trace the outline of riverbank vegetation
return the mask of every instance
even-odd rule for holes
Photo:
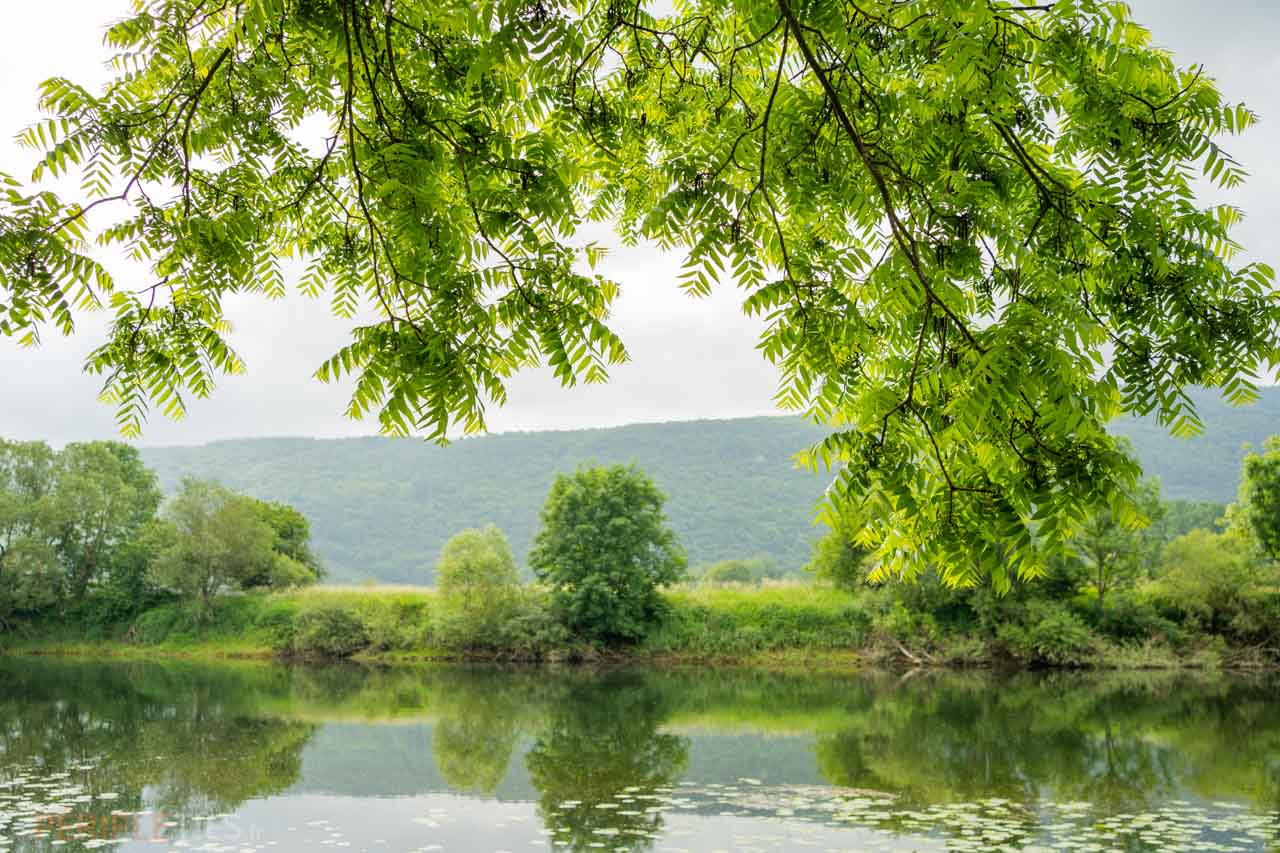
[[[1212,510],[1164,503],[1155,482],[1146,482],[1131,502],[1138,512],[1104,512],[1085,519],[1073,535],[1072,555],[1049,562],[1039,577],[996,585],[950,586],[934,572],[908,582],[885,577],[862,543],[856,517],[842,514],[815,546],[806,579],[780,578],[777,562],[761,556],[685,569],[685,556],[664,515],[665,497],[636,466],[584,467],[553,482],[529,561],[534,581],[523,583],[515,554],[497,526],[461,531],[442,550],[436,567],[437,587],[313,587],[319,566],[309,552],[306,520],[285,506],[260,504],[209,483],[190,481],[157,512],[158,497],[103,552],[99,569],[78,593],[64,539],[49,533],[47,572],[64,571],[49,602],[22,602],[14,592],[35,587],[36,571],[13,556],[39,552],[30,542],[47,510],[21,510],[17,488],[31,476],[7,475],[9,532],[0,560],[9,608],[0,643],[10,651],[138,655],[402,659],[762,661],[971,666],[1166,668],[1270,667],[1280,658],[1280,618],[1275,513],[1280,487],[1280,439],[1245,458],[1238,502]],[[52,459],[50,470],[61,471],[57,458],[32,446],[5,445],[8,472],[26,471],[14,460]],[[141,591],[125,605],[119,603],[125,581]],[[134,480],[150,483],[141,467]]]
[[[73,443],[56,452],[43,442],[0,442],[0,632],[18,622],[55,620],[70,625],[103,625],[127,623],[153,607],[178,599],[193,601],[201,613],[209,613],[216,597],[226,592],[287,588],[317,582],[323,575],[322,566],[309,547],[310,522],[291,507],[238,495],[210,481],[187,480],[163,507],[155,475],[143,465],[136,449],[118,442]]]

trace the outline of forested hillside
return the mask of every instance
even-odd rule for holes
[[[785,565],[798,567],[808,558],[814,503],[827,483],[824,478],[795,468],[790,456],[818,438],[823,431],[795,418],[757,418],[646,425],[566,432],[512,433],[464,439],[444,448],[420,440],[375,438],[335,440],[265,439],[218,442],[201,447],[146,449],[143,457],[158,473],[167,493],[183,475],[215,478],[250,495],[292,504],[311,518],[314,544],[336,581],[430,582],[437,555],[448,537],[462,529],[494,522],[506,532],[522,564],[538,524],[538,512],[556,473],[572,471],[580,462],[637,462],[668,495],[667,511],[693,562],[769,553]]]
[[[1190,440],[1181,440],[1170,437],[1167,431],[1149,419],[1124,419],[1113,423],[1113,432],[1130,437],[1148,474],[1160,478],[1166,498],[1177,500],[1206,500],[1229,502],[1235,499],[1244,443],[1259,445],[1268,436],[1280,433],[1280,387],[1263,388],[1260,401],[1248,407],[1231,407],[1214,394],[1203,391],[1193,391],[1189,394],[1196,402],[1206,427],[1204,434]]]
[[[538,512],[553,477],[584,462],[638,462],[669,495],[668,513],[694,563],[759,554],[771,554],[787,568],[797,568],[808,559],[814,503],[827,483],[823,477],[795,469],[790,456],[823,434],[820,429],[797,419],[780,417],[642,425],[582,431],[502,434],[461,440],[444,449],[415,439],[262,439],[218,442],[201,447],[144,449],[144,460],[157,470],[168,493],[184,474],[213,478],[256,497],[291,503],[312,519],[314,546],[327,563],[334,581],[430,582],[436,557],[450,534],[493,521],[507,533],[521,563],[538,524]],[[1116,432],[1130,436],[1149,473],[1161,477],[1167,498],[1226,502],[1234,498],[1242,446],[1280,432],[1280,391],[1268,388],[1257,406],[1236,410],[1204,394],[1198,399],[1209,430],[1192,441],[1177,441],[1151,422],[1127,420],[1117,424]]]

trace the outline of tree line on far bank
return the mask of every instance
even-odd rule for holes
[[[158,605],[175,602],[194,608],[198,620],[209,616],[220,596],[240,592],[290,589],[322,580],[323,568],[310,547],[310,524],[292,507],[239,495],[211,481],[186,479],[167,502],[134,448],[117,442],[75,443],[58,452],[41,442],[0,442],[0,629],[14,621],[52,615],[62,620],[105,627],[121,624]],[[520,633],[552,634],[559,641],[579,640],[606,644],[638,640],[664,609],[659,589],[683,578],[687,559],[664,515],[665,495],[635,466],[586,467],[555,479],[542,511],[542,525],[528,559],[541,586],[521,589],[515,558],[504,535],[494,526],[457,533],[442,550],[437,571],[445,633],[472,638],[466,644],[521,645]],[[360,649],[365,629],[349,614],[320,608],[287,626],[281,651],[313,651],[340,656]]]
[[[72,443],[57,452],[42,442],[0,441],[0,628],[17,619],[51,612],[101,625],[123,621],[158,603],[176,597],[193,599],[206,611],[222,591],[293,587],[322,579],[324,570],[309,545],[310,527],[306,518],[288,505],[255,500],[206,481],[187,479],[172,498],[164,503],[157,481],[131,445],[107,441]]]

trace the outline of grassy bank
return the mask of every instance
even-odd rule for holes
[[[370,661],[461,660],[559,661],[629,659],[780,661],[826,658],[843,663],[859,663],[867,645],[869,620],[844,593],[821,587],[789,583],[765,588],[676,589],[665,594],[670,611],[645,642],[621,650],[596,648],[570,638],[552,615],[549,598],[542,590],[523,588],[496,606],[469,612],[449,608],[433,590],[416,587],[319,587],[283,593],[231,595],[217,601],[211,612],[202,615],[191,603],[172,603],[150,609],[129,622],[95,627],[54,618],[20,625],[0,638],[0,647],[12,654],[52,654],[142,657],[161,655],[196,658],[351,658]]]
[[[353,659],[380,662],[422,660],[601,661],[723,662],[842,667],[875,664],[915,666],[1037,666],[1061,662],[1029,658],[990,638],[973,635],[933,638],[927,647],[885,629],[883,617],[863,601],[830,587],[780,582],[759,587],[682,587],[664,592],[668,613],[643,642],[621,649],[600,649],[569,637],[554,615],[546,592],[525,587],[495,603],[468,610],[448,607],[433,590],[414,587],[319,587],[284,593],[234,595],[220,599],[203,615],[193,604],[178,602],[157,606],[128,621],[100,626],[57,617],[18,625],[0,636],[0,648],[9,653],[131,657]],[[1156,638],[1123,643],[1097,637],[1070,665],[1127,669],[1271,668],[1275,659],[1257,650],[1231,647],[1216,637],[1176,646]]]

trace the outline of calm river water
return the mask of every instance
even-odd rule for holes
[[[1000,678],[984,674],[783,675],[747,670],[603,671],[432,666],[396,669],[289,667],[263,664],[183,665],[0,659],[0,851],[36,850],[365,851],[677,850],[958,851],[996,850],[1263,851],[1280,849],[1280,680],[1142,674]]]

